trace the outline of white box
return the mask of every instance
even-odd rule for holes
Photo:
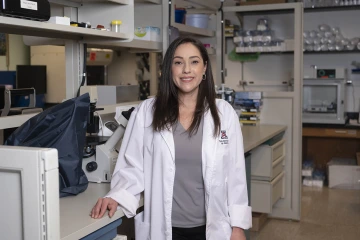
[[[66,17],[54,16],[52,18],[51,16],[48,22],[51,23],[63,25],[67,25],[70,26],[70,18]]]
[[[330,188],[355,189],[360,189],[360,166],[356,165],[356,160],[354,159],[345,159],[333,158],[328,164],[329,189]]]
[[[322,188],[324,184],[324,180],[320,180],[314,179],[312,181],[312,186],[314,187],[318,187]]]
[[[148,41],[162,42],[162,38],[160,32],[160,28],[156,27],[147,26],[145,27],[136,27],[134,33],[134,39],[136,39]]]
[[[302,169],[302,176],[307,177],[312,177],[313,171],[313,169]]]
[[[304,178],[303,181],[303,185],[306,186],[312,187],[313,185],[313,179],[311,178]]]

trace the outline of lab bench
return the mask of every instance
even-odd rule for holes
[[[114,216],[111,218],[108,217],[107,212],[104,217],[100,219],[94,219],[90,217],[90,212],[93,207],[99,198],[103,197],[107,194],[110,189],[110,183],[89,183],[87,190],[80,194],[76,196],[71,196],[60,199],[60,232],[61,240],[68,240],[81,239],[114,222],[123,217],[124,215],[123,211],[119,210],[115,212]],[[141,199],[139,206],[143,206],[143,202]]]
[[[124,213],[120,210],[116,211],[115,215],[110,219],[106,213],[104,217],[100,219],[93,219],[89,216],[91,210],[98,198],[105,196],[110,189],[110,184],[106,183],[96,184],[98,183],[89,183],[88,189],[84,192],[76,196],[63,198],[60,199],[60,230],[61,240],[67,240],[80,239],[86,237],[102,228],[123,217]],[[242,127],[242,131],[244,142],[244,150],[247,156],[249,156],[250,151],[254,149],[280,133],[286,131],[286,126],[278,125],[262,125],[258,126],[246,126]],[[246,161],[246,166],[248,187],[248,191],[251,191],[251,167],[251,161]],[[267,195],[266,201],[271,201]],[[140,206],[143,206],[143,202],[141,199]],[[249,192],[249,198],[252,196]]]

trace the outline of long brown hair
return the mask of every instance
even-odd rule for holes
[[[165,54],[162,66],[162,72],[159,85],[159,89],[153,106],[154,116],[152,124],[154,131],[161,131],[165,129],[168,129],[176,123],[179,117],[179,110],[178,89],[176,85],[174,84],[172,74],[172,67],[174,55],[177,48],[179,46],[186,43],[191,43],[198,49],[205,64],[207,64],[206,73],[206,79],[200,82],[195,112],[192,123],[188,130],[190,136],[197,132],[203,116],[206,111],[210,110],[214,123],[214,127],[213,134],[215,138],[218,135],[220,130],[220,120],[216,104],[216,97],[214,80],[213,78],[211,65],[207,51],[203,44],[199,40],[188,37],[179,37],[171,43]]]

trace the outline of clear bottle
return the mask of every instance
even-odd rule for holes
[[[111,31],[114,32],[120,32],[120,27],[122,23],[122,21],[120,20],[113,20],[111,23]]]

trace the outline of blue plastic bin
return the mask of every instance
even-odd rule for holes
[[[184,24],[185,22],[185,18],[186,10],[180,9],[176,9],[175,12],[175,21],[176,23],[180,23]]]

